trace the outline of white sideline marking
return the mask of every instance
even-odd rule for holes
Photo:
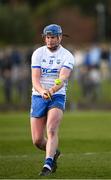
[[[91,152],[79,153],[73,152],[75,153],[66,153],[59,155],[61,156],[65,156],[66,155],[70,157],[76,155],[85,155],[83,156],[93,155],[106,154],[111,154],[111,151],[107,152]]]
[[[109,152],[93,152],[79,153],[68,153],[61,154],[61,156],[65,156],[67,154],[67,156],[71,156],[75,154],[82,155],[87,155],[85,156],[89,155],[102,154],[111,154],[110,150]],[[23,154],[25,155],[0,155],[0,159],[7,159],[5,158],[10,159],[14,158],[17,159],[22,158],[26,158],[31,155]]]
[[[27,155],[0,155],[0,159],[10,158],[8,159],[16,158],[14,159],[23,158],[27,158],[29,156]]]
[[[83,154],[85,155],[89,155],[102,154],[111,154],[110,150],[109,152],[89,152]]]
[[[84,153],[84,155],[92,155],[97,154],[99,153],[91,152],[86,152],[88,153]]]

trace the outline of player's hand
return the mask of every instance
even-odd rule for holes
[[[47,90],[46,89],[43,93],[42,97],[45,99],[51,99],[51,93]]]

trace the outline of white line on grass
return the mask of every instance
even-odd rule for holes
[[[71,155],[71,157],[75,155],[81,155],[85,156],[92,155],[105,154],[111,154],[111,151],[107,152],[91,152],[79,153],[80,152],[76,153],[77,152],[73,153],[65,153],[60,155],[62,156],[66,156],[66,155],[70,157]]]
[[[66,153],[60,155],[63,156],[67,156],[65,155],[67,154],[68,157],[69,155],[69,157],[75,154],[86,155],[86,156],[89,155],[104,154],[111,154],[110,150],[109,152],[93,152],[79,153]],[[16,159],[23,158],[27,158],[31,155],[23,154],[25,155],[0,155],[0,159]]]
[[[8,159],[16,158],[14,159],[23,158],[27,158],[29,156],[27,155],[0,155],[0,159],[10,158]]]

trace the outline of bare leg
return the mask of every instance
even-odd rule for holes
[[[54,157],[54,155],[56,151],[56,150],[58,147],[58,131],[61,119],[62,119],[63,115],[63,111],[57,108],[52,108],[54,109],[50,109],[48,113],[47,120],[47,136],[48,138],[46,146],[46,158],[50,157]]]
[[[45,137],[44,136],[46,124],[46,117],[38,118],[34,118],[32,117],[30,122],[31,126],[31,131],[33,144],[40,149],[45,151],[46,149],[46,143],[47,141]]]

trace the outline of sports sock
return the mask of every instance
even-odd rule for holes
[[[44,166],[42,167],[45,167],[49,169],[50,171],[52,169],[53,163],[53,159],[54,158],[50,157],[46,159],[45,162]]]

